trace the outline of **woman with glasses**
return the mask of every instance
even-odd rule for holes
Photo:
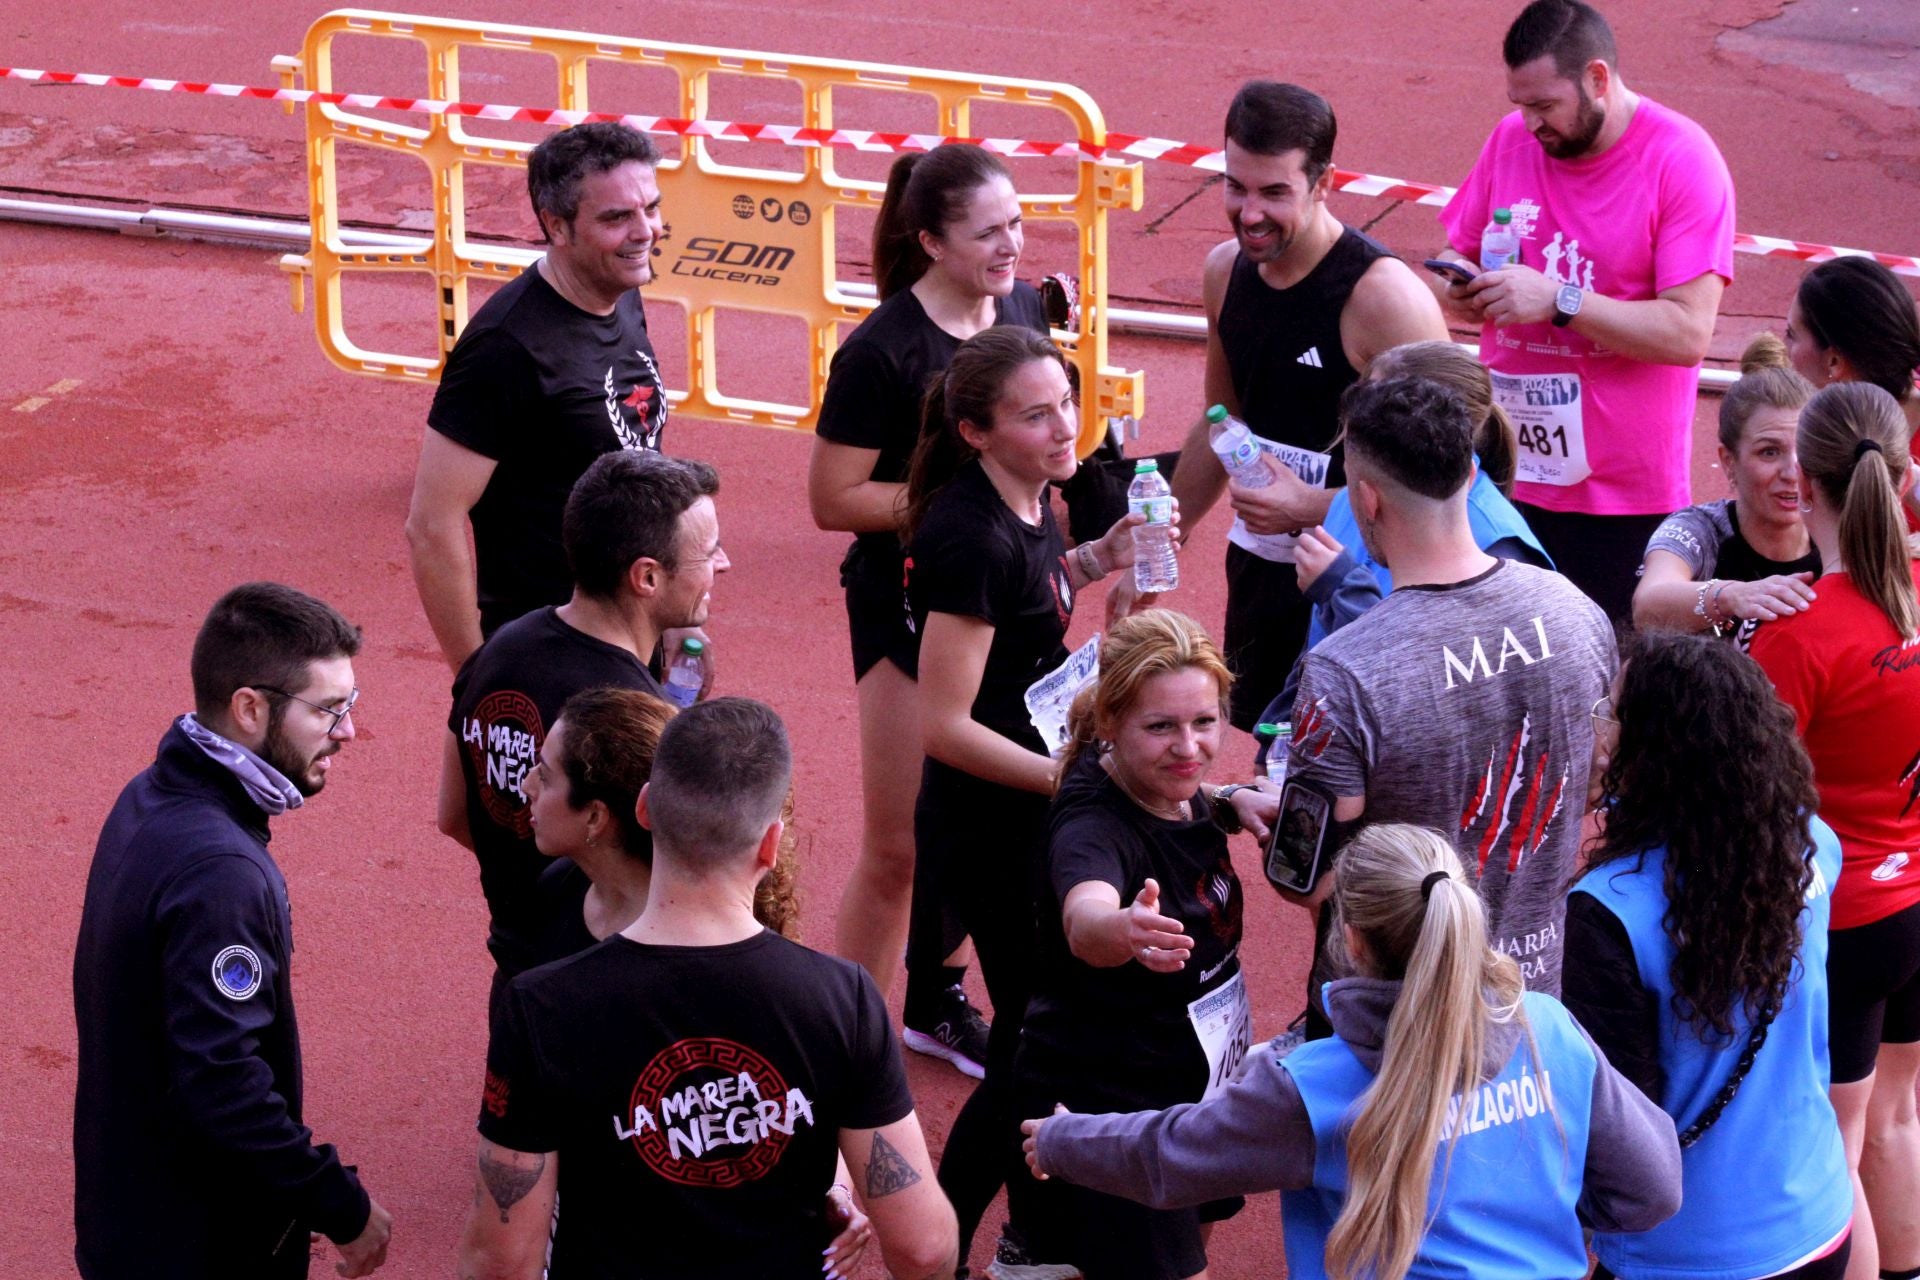
[[[1834,890],[1828,969],[1832,1099],[1857,1178],[1853,1273],[1920,1277],[1920,1118],[1915,1115],[1915,1087],[1920,1078],[1920,607],[1899,504],[1913,486],[1906,421],[1892,395],[1867,382],[1839,382],[1818,391],[1800,415],[1797,444],[1806,525],[1824,563],[1818,598],[1807,611],[1758,628],[1751,653],[1789,706],[1813,763],[1821,816],[1839,836],[1844,862]]]
[[[1683,1196],[1678,1214],[1645,1233],[1595,1235],[1596,1280],[1680,1280],[1705,1276],[1837,1280],[1847,1272],[1853,1200],[1843,1143],[1828,1096],[1827,991],[1828,922],[1841,861],[1839,839],[1817,817],[1813,771],[1788,713],[1753,662],[1709,637],[1648,632],[1594,709],[1601,832],[1567,904],[1567,956],[1562,999],[1612,1064],[1671,1116],[1682,1146]]]

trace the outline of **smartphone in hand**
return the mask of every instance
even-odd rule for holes
[[[1478,272],[1465,263],[1448,259],[1431,258],[1423,261],[1422,266],[1443,278],[1450,286],[1468,284],[1477,276]]]
[[[1291,777],[1283,785],[1278,813],[1273,823],[1264,862],[1265,876],[1274,887],[1303,895],[1310,894],[1333,861],[1333,851],[1327,847],[1332,822],[1333,796]]]

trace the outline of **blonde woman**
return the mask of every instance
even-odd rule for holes
[[[1644,1231],[1673,1214],[1680,1203],[1680,1155],[1670,1119],[1610,1066],[1562,1005],[1542,994],[1525,994],[1515,962],[1489,948],[1483,908],[1448,841],[1425,828],[1386,823],[1363,830],[1339,855],[1333,901],[1356,976],[1329,984],[1325,1002],[1336,1034],[1279,1057],[1269,1048],[1256,1052],[1240,1078],[1213,1098],[1156,1112],[1098,1116],[1061,1114],[1025,1125],[1033,1171],[1165,1208],[1273,1189],[1282,1189],[1288,1276],[1346,1280],[1457,1276],[1580,1280],[1589,1270],[1581,1222],[1609,1231]]]
[[[1057,1102],[1077,1111],[1132,1110],[1195,1101],[1222,1086],[1247,1049],[1250,1018],[1240,964],[1243,892],[1229,853],[1228,834],[1244,825],[1262,837],[1279,806],[1272,784],[1213,787],[1206,780],[1223,736],[1231,674],[1217,648],[1195,621],[1169,610],[1153,609],[1116,623],[1101,647],[1099,680],[1077,700],[1050,820],[1047,861],[1038,901],[1039,961],[1015,1067],[1024,1115],[1046,1115]],[[1077,1265],[1087,1280],[1182,1280],[1205,1275],[1207,1230],[1242,1207],[1239,1200],[1153,1213],[1111,1195],[1063,1184],[1047,1189],[1057,1208],[1044,1219],[1063,1234],[1043,1255]]]

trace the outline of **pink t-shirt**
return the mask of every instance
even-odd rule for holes
[[[1495,208],[1510,208],[1520,241],[1520,261],[1556,279],[1622,301],[1642,301],[1710,272],[1733,280],[1734,191],[1728,170],[1712,139],[1695,122],[1642,96],[1622,139],[1601,155],[1566,161],[1550,158],[1514,111],[1494,129],[1473,169],[1439,217],[1454,250],[1478,262],[1481,236]],[[1522,438],[1521,475],[1514,497],[1550,510],[1608,515],[1668,513],[1690,504],[1689,452],[1699,367],[1646,364],[1615,354],[1570,329],[1546,324],[1483,328],[1481,353]],[[1563,482],[1529,482],[1529,474]]]

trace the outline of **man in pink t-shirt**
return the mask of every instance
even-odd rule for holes
[[[1634,576],[1651,535],[1664,516],[1690,503],[1689,448],[1699,366],[1707,351],[1722,290],[1732,277],[1733,187],[1725,163],[1709,136],[1693,121],[1628,89],[1618,73],[1614,38],[1603,16],[1579,0],[1534,0],[1511,25],[1504,44],[1509,99],[1519,108],[1496,126],[1467,179],[1439,217],[1451,246],[1445,255],[1478,266],[1483,232],[1498,210],[1508,210],[1519,251],[1512,264],[1482,271],[1470,284],[1431,283],[1450,312],[1482,324],[1481,353],[1522,444],[1515,498],[1557,566],[1617,620],[1629,617]]]

